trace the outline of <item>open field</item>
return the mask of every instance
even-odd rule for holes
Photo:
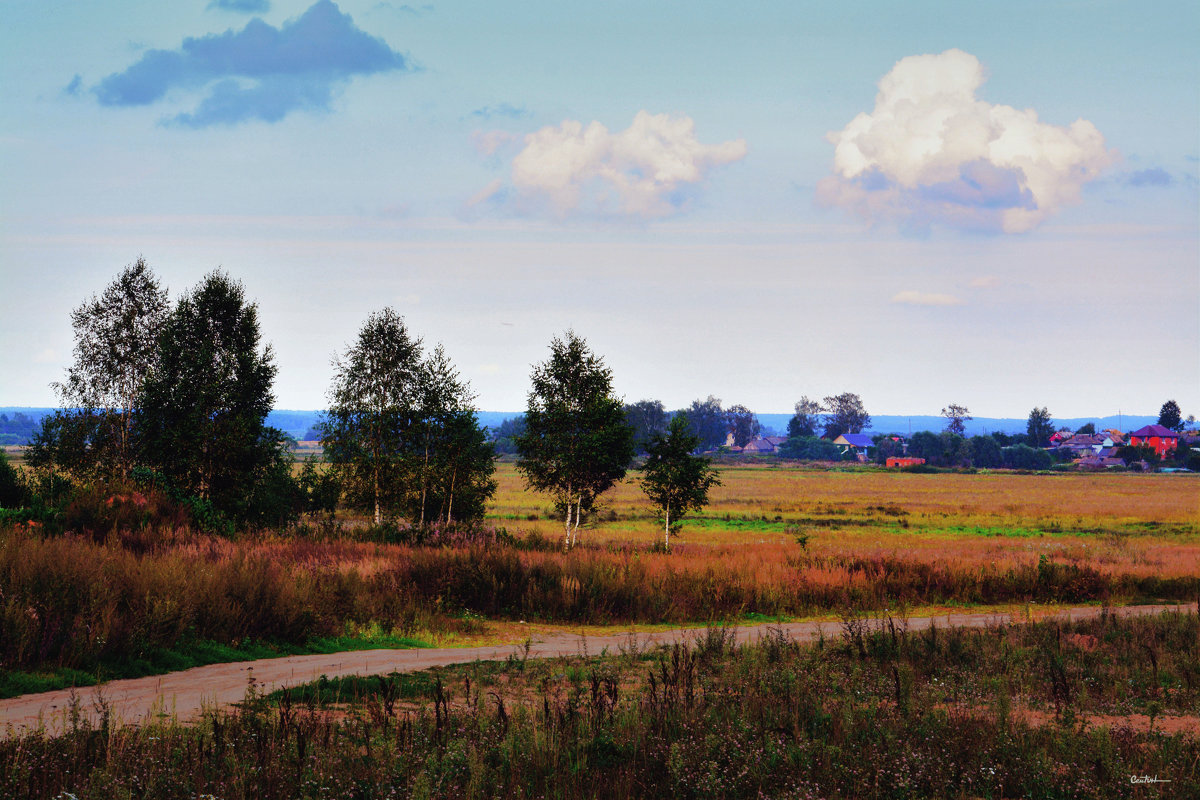
[[[144,727],[122,727],[102,713],[99,723],[76,707],[63,710],[66,734],[24,733],[0,742],[0,794],[17,800],[208,797],[238,800],[265,798],[679,797],[683,798],[836,797],[1092,798],[1195,797],[1200,791],[1200,660],[1200,622],[1194,612],[1135,617],[1102,613],[1083,621],[959,628],[909,626],[902,617],[847,617],[836,633],[805,645],[778,631],[739,647],[722,628],[704,632],[693,647],[626,648],[606,655],[527,659],[519,650],[506,659],[389,676],[335,678],[268,695],[252,684],[237,711],[211,710],[194,726],[163,718]]]
[[[515,636],[517,623],[589,625],[669,624],[832,616],[851,610],[1170,600],[1194,601],[1200,593],[1200,514],[1194,477],[1165,475],[934,475],[753,467],[725,468],[711,509],[688,522],[670,554],[651,550],[661,535],[649,508],[631,480],[614,490],[584,546],[565,554],[558,547],[558,523],[547,518],[548,500],[525,491],[511,464],[500,464],[500,487],[488,522],[508,530],[467,533],[452,546],[414,546],[361,539],[371,533],[360,524],[244,534],[231,541],[173,527],[105,534],[103,518],[83,535],[46,536],[34,525],[0,530],[0,659],[3,670],[58,674],[60,683],[88,675],[146,674],[162,652],[273,641],[286,653],[317,639],[348,637],[367,647],[372,640],[400,637],[445,645]]]

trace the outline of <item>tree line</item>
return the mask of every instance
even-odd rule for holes
[[[75,349],[64,381],[53,384],[63,406],[43,421],[28,450],[28,464],[47,481],[150,484],[179,499],[199,516],[224,524],[284,525],[303,513],[332,512],[338,504],[372,513],[375,522],[403,517],[417,524],[479,519],[494,488],[491,445],[475,420],[474,396],[439,345],[427,353],[422,341],[409,333],[400,317],[389,307],[371,315],[345,353],[335,359],[329,409],[320,430],[329,468],[310,461],[294,476],[289,437],[264,422],[274,403],[273,384],[277,371],[272,347],[261,342],[257,304],[247,300],[243,285],[218,269],[172,304],[152,270],[139,258],[102,292],[71,312]]]

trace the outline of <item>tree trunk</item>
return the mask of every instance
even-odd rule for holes
[[[421,497],[420,516],[420,524],[423,529],[425,522],[426,500],[427,493],[429,452],[428,435],[426,435],[426,441],[424,457],[424,462],[422,470]]]
[[[377,465],[373,471],[374,485],[374,522],[376,526],[381,525],[382,521],[381,506],[379,471]]]
[[[452,473],[447,503],[446,520],[446,524],[449,525],[452,518],[452,508],[456,479],[457,465],[455,464]]]
[[[669,551],[669,540],[670,518],[669,506],[665,511],[664,538],[664,549]]]

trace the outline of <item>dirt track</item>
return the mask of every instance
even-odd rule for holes
[[[227,706],[243,699],[251,676],[263,691],[309,682],[324,674],[329,677],[418,671],[438,666],[504,659],[524,649],[510,645],[490,647],[362,651],[322,655],[297,656],[200,667],[160,676],[112,681],[99,687],[87,687],[77,690],[81,713],[96,720],[100,700],[107,704],[114,720],[136,724],[163,714],[184,720],[195,719],[204,708]],[[661,644],[693,641],[704,634],[704,629],[689,628],[650,633],[582,636],[565,632],[532,642],[529,658],[611,653],[636,646],[639,650]],[[42,725],[51,732],[63,729],[71,697],[70,689],[0,700],[0,737]],[[805,641],[840,633],[839,622],[802,622],[789,624],[745,626],[734,629],[737,642],[754,641],[769,630],[781,630],[794,640]],[[983,613],[979,614],[956,614],[907,619],[909,630],[924,630],[934,623],[940,626],[979,627],[1014,622],[1010,614]],[[1087,619],[1101,615],[1103,609],[1094,606],[1061,610],[1047,617],[1065,620]],[[1159,605],[1118,607],[1113,612],[1122,615],[1143,615],[1192,606]]]

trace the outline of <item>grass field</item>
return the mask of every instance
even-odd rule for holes
[[[401,637],[441,644],[519,635],[518,622],[548,625],[702,624],[709,621],[829,616],[852,610],[1196,599],[1200,594],[1200,481],[1189,475],[914,474],[753,466],[721,468],[722,483],[705,513],[689,519],[669,554],[654,550],[661,529],[632,478],[614,489],[576,550],[563,554],[548,498],[526,491],[512,464],[499,464],[499,488],[487,523],[507,530],[503,536],[485,530],[449,548],[361,541],[368,529],[351,519],[342,530],[304,527],[285,532],[247,532],[230,541],[181,529],[138,531],[132,536],[46,536],[34,526],[11,526],[0,532],[0,669],[30,673],[113,675],[129,672],[124,665],[169,662],[186,647],[269,645],[281,652],[337,637]]]

